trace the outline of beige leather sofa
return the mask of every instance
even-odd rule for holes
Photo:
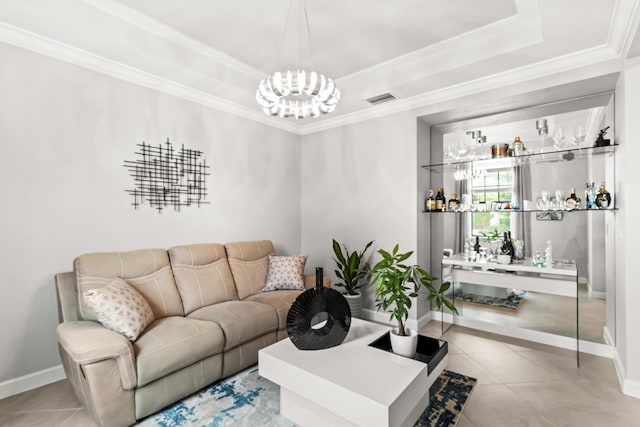
[[[61,322],[57,329],[60,354],[65,371],[78,397],[98,424],[102,426],[128,426],[170,404],[210,384],[256,363],[259,350],[287,336],[286,318],[290,305],[302,290],[282,290],[263,292],[268,266],[268,255],[276,255],[271,241],[256,241],[225,244],[198,244],[174,247],[168,250],[152,249],[123,252],[84,254],[74,260],[74,271],[56,275]],[[118,277],[124,279],[142,294],[152,309],[155,319],[135,341],[102,326],[79,297],[84,291],[101,287]],[[304,284],[307,289],[316,285],[314,276],[305,276]]]

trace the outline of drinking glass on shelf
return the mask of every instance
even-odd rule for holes
[[[540,251],[536,251],[533,257],[532,262],[534,266],[538,267],[542,267],[544,264],[546,260],[545,254],[544,253]]]
[[[537,209],[542,210],[547,210],[549,207],[550,196],[548,191],[543,191],[541,192],[541,196],[537,201]]]
[[[524,244],[523,240],[516,240],[514,243],[514,260],[518,261],[522,261],[524,258]]]
[[[463,194],[462,196],[461,211],[465,212],[469,210],[470,210],[472,202],[470,194]]]
[[[458,159],[457,158],[457,153],[455,149],[450,145],[446,145],[444,149],[444,157],[445,161],[449,161]]]
[[[561,149],[564,145],[565,135],[562,127],[557,127],[554,132],[553,137],[554,144],[552,145],[557,149]]]
[[[586,134],[583,127],[581,126],[576,126],[574,130],[573,136],[573,140],[572,138],[573,143],[579,147],[581,146],[581,145],[584,141],[585,140]]]
[[[563,190],[556,189],[555,191],[556,205],[556,209],[560,210],[564,210],[565,206],[565,199]]]

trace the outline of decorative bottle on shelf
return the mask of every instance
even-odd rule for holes
[[[434,205],[436,204],[434,195],[433,190],[434,189],[429,189],[429,192],[428,197],[425,202],[425,210],[429,212],[430,212],[434,211],[436,206]]]
[[[513,256],[513,252],[510,246],[510,240],[508,236],[508,234],[505,230],[503,237],[503,241],[501,249],[501,254],[506,255]]]
[[[544,265],[547,266],[551,266],[553,262],[553,251],[552,247],[551,240],[548,240],[547,243],[545,250],[545,260]]]
[[[516,136],[513,143],[512,144],[513,153],[515,156],[519,156],[524,154],[524,145],[521,140],[519,136]]]
[[[574,210],[579,209],[580,204],[580,200],[581,199],[576,196],[575,188],[571,188],[571,192],[570,196],[566,199],[566,206],[568,210]]]
[[[596,198],[595,183],[593,182],[587,182],[586,184],[585,195],[585,208],[588,209],[592,209],[596,208],[595,201],[596,203]]]
[[[459,201],[456,193],[452,193],[448,203],[448,211],[456,211],[458,207],[459,203]]]
[[[507,242],[509,249],[509,253],[511,256],[511,260],[513,261],[515,257],[515,250],[512,239],[511,232],[512,231],[508,231],[507,234]]]
[[[476,241],[474,247],[474,251],[477,253],[481,252],[480,251],[480,247],[479,236],[476,236]]]
[[[445,211],[446,207],[445,202],[445,196],[444,198],[442,187],[437,187],[437,193],[435,199],[436,212],[437,211]]]
[[[604,181],[599,184],[599,188],[595,203],[598,209],[607,209],[611,207],[611,198],[610,193],[606,190]]]

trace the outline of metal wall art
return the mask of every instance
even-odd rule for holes
[[[129,171],[135,183],[135,188],[124,190],[134,198],[132,204],[136,210],[140,205],[147,204],[161,213],[166,208],[170,207],[179,212],[182,207],[195,205],[199,207],[210,202],[206,201],[207,191],[207,179],[209,167],[201,151],[182,147],[176,151],[168,138],[165,143],[153,146],[144,142],[138,145],[141,151],[135,152],[137,159],[133,160],[125,160],[124,165]]]

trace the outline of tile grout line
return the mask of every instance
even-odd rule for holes
[[[58,427],[62,427],[81,410],[82,409],[76,409],[70,416],[61,423]]]

